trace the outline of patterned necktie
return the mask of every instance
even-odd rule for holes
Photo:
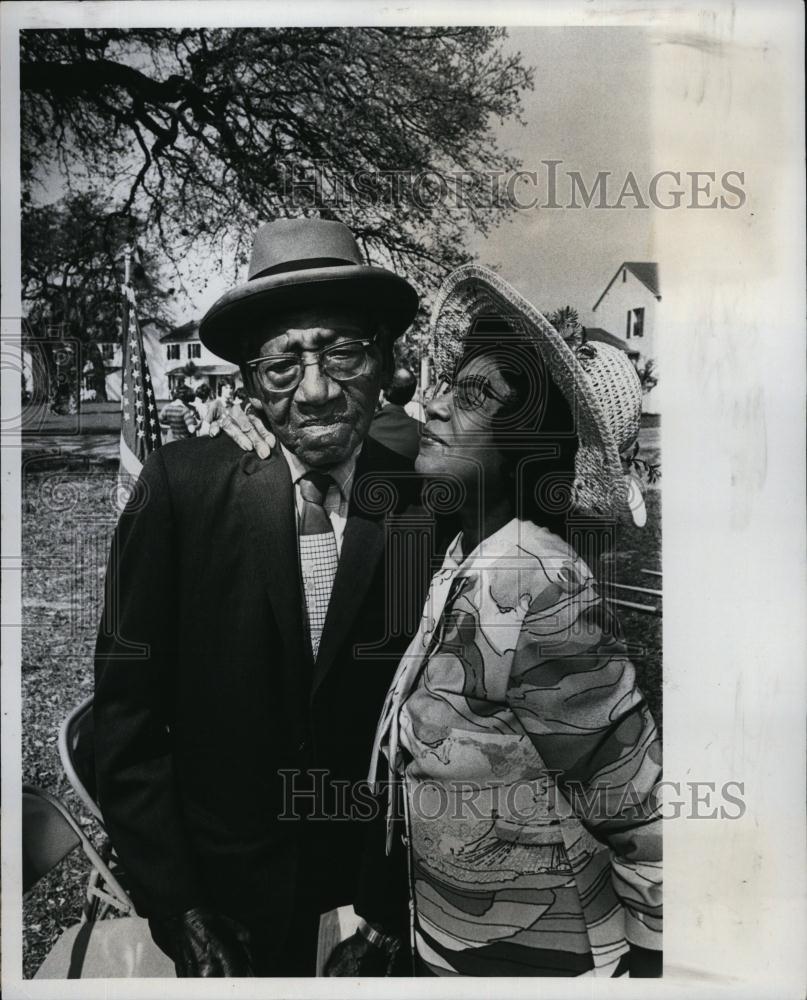
[[[337,546],[332,524],[324,507],[325,497],[334,480],[327,474],[312,471],[300,478],[299,485],[302,501],[299,531],[299,547],[310,638],[313,655],[317,656],[322,633],[338,562]]]

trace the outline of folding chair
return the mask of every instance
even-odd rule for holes
[[[126,976],[175,977],[173,962],[152,942],[146,921],[134,915],[132,902],[116,877],[68,809],[57,797],[27,784],[23,788],[23,889],[24,895],[79,847],[91,864],[95,878],[90,880],[80,922],[64,931],[37,972],[34,978],[100,978]],[[98,921],[92,917],[99,899],[104,902],[106,912],[116,911],[123,916],[113,920]]]
[[[23,788],[23,892],[27,893],[39,880],[64,860],[75,849],[80,847],[100,879],[100,885],[88,886],[83,916],[86,920],[90,914],[94,898],[99,898],[121,913],[129,913],[133,908],[131,901],[118,880],[66,806],[56,796],[26,784]]]
[[[104,830],[103,818],[98,804],[95,771],[94,742],[93,700],[91,695],[70,712],[61,725],[58,734],[58,751],[65,775],[82,804]],[[125,876],[121,873],[112,844],[107,839],[99,852],[103,860],[116,875],[125,886]],[[106,914],[108,906],[96,898],[93,911],[88,914],[89,919],[102,919]],[[99,879],[98,871],[93,869],[88,892],[92,892]]]
[[[95,774],[94,753],[93,696],[90,696],[75,708],[64,720],[58,733],[58,751],[65,774],[79,798],[92,816],[103,826],[103,819],[96,800],[97,794]]]

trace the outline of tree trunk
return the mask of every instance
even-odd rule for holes
[[[87,345],[87,360],[89,360],[93,368],[93,380],[96,397],[96,401],[101,402],[107,402],[106,377],[107,373],[102,354],[97,344],[91,343]]]

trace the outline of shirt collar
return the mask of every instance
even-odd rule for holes
[[[481,540],[478,546],[469,553],[463,552],[462,537],[461,531],[448,546],[443,564],[443,569],[469,571],[498,558],[517,544],[519,535],[519,522],[517,518],[513,518],[491,535]]]
[[[462,532],[459,532],[448,546],[444,560],[443,569],[452,569],[459,568],[463,561],[463,557],[461,544],[462,540]]]
[[[333,479],[345,500],[349,502],[357,459],[361,448],[360,444],[345,461],[327,471]],[[292,481],[296,486],[301,477],[310,471],[310,467],[301,461],[298,456],[281,444],[281,450],[290,470]]]

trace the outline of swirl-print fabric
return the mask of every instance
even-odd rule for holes
[[[600,597],[592,573],[568,545],[546,530],[515,519],[463,559],[456,539],[433,586],[451,586],[437,621],[427,605],[420,631],[407,654],[404,687],[395,700],[401,754],[396,756],[405,781],[414,907],[414,937],[420,958],[434,975],[546,976],[615,975],[629,943],[661,949],[661,833],[654,789],[660,779],[660,748],[656,730],[621,642],[617,621]]]

